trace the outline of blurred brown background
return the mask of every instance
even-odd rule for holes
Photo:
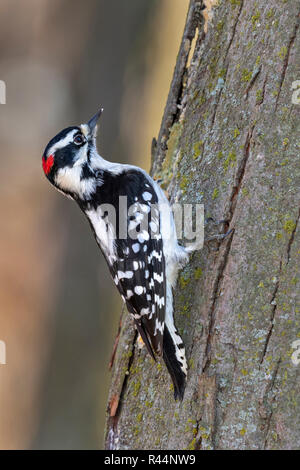
[[[42,174],[41,156],[48,140],[64,127],[84,122],[95,113],[100,105],[105,108],[99,131],[98,147],[102,156],[113,161],[130,162],[149,170],[151,140],[158,132],[187,11],[188,0],[50,0],[2,0],[0,6],[0,79],[6,82],[7,91],[6,104],[0,104],[1,183],[0,188],[1,219],[0,298],[0,339],[6,343],[7,365],[0,365],[0,449],[36,448],[43,449],[101,448],[109,377],[108,364],[117,327],[121,303],[87,223],[75,204],[64,198],[51,187]]]

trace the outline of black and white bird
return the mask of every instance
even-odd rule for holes
[[[172,290],[176,283],[178,269],[188,261],[188,250],[178,244],[171,208],[165,195],[158,184],[143,170],[135,166],[108,162],[98,154],[96,146],[97,123],[102,111],[101,109],[88,123],[64,129],[49,142],[42,157],[43,170],[49,181],[60,191],[77,202],[89,221],[97,242],[106,260],[115,283],[151,356],[162,355],[173,381],[175,398],[183,399],[187,373],[187,365],[184,345],[174,323]]]

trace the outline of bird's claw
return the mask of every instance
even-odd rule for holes
[[[229,230],[224,234],[219,234],[209,237],[205,239],[204,238],[204,243],[208,243],[212,241],[222,241],[230,235],[234,230],[232,227],[230,230]]]

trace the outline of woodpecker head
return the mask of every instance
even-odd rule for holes
[[[91,153],[96,151],[96,141],[97,123],[104,109],[100,109],[87,123],[79,126],[69,127],[63,130],[52,139],[50,141],[46,147],[42,159],[42,164],[44,172],[49,181],[59,190],[68,195],[75,198],[81,194],[84,189],[82,182],[84,178],[85,184],[90,177],[92,177],[92,171],[90,167],[90,159]]]

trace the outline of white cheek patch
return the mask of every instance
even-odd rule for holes
[[[70,167],[65,167],[58,170],[55,176],[55,182],[57,186],[61,189],[72,193],[79,194],[80,190],[81,182],[80,178],[81,174],[81,168],[77,167],[78,168]]]
[[[55,184],[63,191],[69,192],[84,197],[88,197],[95,191],[96,183],[94,178],[89,178],[81,179],[82,167],[73,165],[73,167],[65,167],[58,170],[55,179]]]
[[[47,157],[50,155],[54,154],[57,150],[62,148],[66,146],[72,142],[73,140],[74,135],[79,131],[75,129],[74,129],[68,133],[63,139],[57,142],[49,149],[47,153]]]

